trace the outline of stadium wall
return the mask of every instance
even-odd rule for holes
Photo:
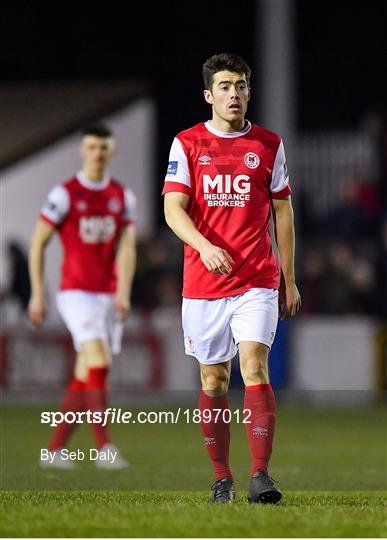
[[[369,318],[357,317],[340,318],[328,317],[309,317],[287,323],[286,342],[282,349],[286,355],[288,378],[285,386],[278,386],[283,397],[299,392],[307,392],[308,398],[325,403],[357,403],[364,398],[368,400],[374,396],[380,387],[378,379],[379,368],[376,350],[377,324]],[[112,390],[125,399],[130,399],[131,391],[149,391],[153,398],[163,391],[187,391],[199,388],[199,378],[196,359],[184,355],[179,306],[175,308],[159,308],[151,314],[132,312],[126,324],[122,353],[115,358],[110,380]],[[30,390],[43,400],[49,390],[61,391],[71,375],[74,355],[71,339],[62,325],[37,331],[30,328],[10,328],[0,336],[0,372],[3,389],[10,394],[22,390],[19,396],[22,401]],[[238,367],[235,359],[235,372]]]

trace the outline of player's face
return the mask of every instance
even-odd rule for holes
[[[115,151],[115,144],[113,138],[102,138],[90,135],[85,135],[82,140],[80,149],[80,153],[84,160],[84,163],[86,167],[98,170],[104,169],[108,164]]]
[[[205,100],[213,106],[213,116],[232,124],[238,123],[244,120],[250,95],[249,89],[245,74],[234,73],[227,71],[222,71],[214,74],[213,78],[213,82],[211,90],[204,90]]]

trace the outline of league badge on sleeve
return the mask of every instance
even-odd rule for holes
[[[47,200],[45,205],[45,209],[46,209],[51,212],[53,212],[57,211],[57,205],[49,200]]]
[[[175,176],[177,172],[178,164],[178,162],[176,161],[170,161],[168,164],[167,172],[167,176]]]

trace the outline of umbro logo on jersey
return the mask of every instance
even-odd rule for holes
[[[260,159],[256,154],[252,152],[249,152],[245,154],[244,158],[244,162],[247,167],[251,169],[254,169],[258,167],[260,163]]]
[[[82,200],[80,200],[76,202],[76,207],[78,211],[82,212],[87,210],[88,206],[87,202]]]
[[[206,155],[202,155],[204,156],[200,156],[198,159],[200,165],[210,165],[210,163],[211,157],[210,157]]]

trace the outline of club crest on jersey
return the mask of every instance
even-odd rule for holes
[[[119,213],[121,209],[121,203],[119,199],[115,197],[113,197],[109,199],[107,203],[108,210],[113,213]]]
[[[200,165],[210,165],[211,157],[206,155],[202,155],[204,156],[200,156],[198,159]]]
[[[244,162],[247,167],[251,169],[254,169],[258,167],[260,163],[260,159],[256,154],[252,152],[249,152],[245,154],[244,158]]]

